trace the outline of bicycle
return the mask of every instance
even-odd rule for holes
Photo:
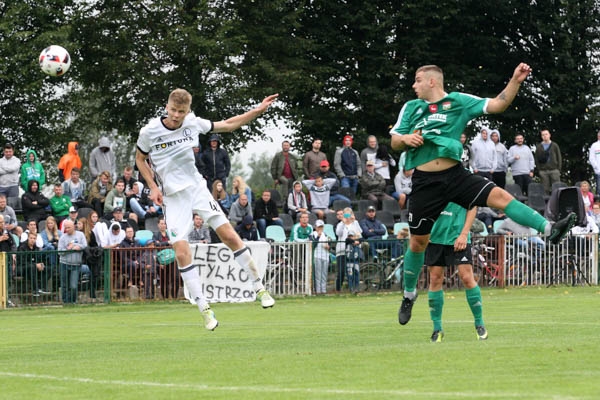
[[[296,272],[294,269],[289,260],[289,250],[286,246],[279,246],[272,246],[269,256],[269,262],[265,271],[264,282],[265,287],[272,295],[280,295],[295,294],[298,290]]]
[[[382,256],[387,249],[378,249],[379,256],[377,262],[373,262],[373,261],[362,264],[360,268],[364,291],[371,291],[375,292],[381,289],[391,289],[397,286],[398,290],[402,288],[403,280],[404,255],[385,261]]]

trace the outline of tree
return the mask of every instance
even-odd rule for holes
[[[262,152],[264,153],[252,155],[248,162],[248,166],[252,171],[250,177],[247,181],[248,185],[252,188],[253,192],[259,196],[262,191],[273,187],[273,181],[270,172],[270,166],[272,157],[266,152]]]

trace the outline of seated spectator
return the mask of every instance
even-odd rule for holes
[[[283,223],[279,217],[279,212],[275,201],[271,199],[271,194],[269,190],[264,190],[260,199],[257,199],[254,208],[253,216],[256,223],[261,238],[266,238],[266,230],[267,226],[276,225],[283,227]]]
[[[338,192],[339,186],[339,182],[337,178],[337,175],[330,170],[330,163],[326,160],[320,161],[320,167],[318,172],[313,179],[319,176],[324,180],[329,179],[333,179],[334,181],[330,186],[329,208],[331,207],[334,201],[339,200],[347,201],[349,204],[351,201],[349,198],[339,193]]]
[[[31,291],[34,297],[50,294],[46,289],[47,283],[50,277],[46,268],[44,261],[44,257],[40,250],[42,249],[36,246],[37,234],[32,232],[27,235],[27,239],[20,244],[17,250],[17,263],[15,275],[28,279],[31,286]]]
[[[292,218],[292,220],[297,221],[298,215],[304,212],[308,212],[308,206],[306,196],[302,190],[302,183],[296,180],[293,184],[293,189],[289,194],[287,198],[287,207],[288,213]]]
[[[204,221],[202,217],[197,214],[193,214],[193,228],[188,237],[188,242],[192,244],[193,243],[211,243],[211,239],[209,229],[208,227],[204,226]]]
[[[17,250],[17,246],[12,234],[5,228],[4,216],[0,214],[0,252],[14,252]],[[16,257],[13,253],[12,260],[12,268],[9,266],[11,265],[7,258],[7,267],[9,271],[9,276],[12,276],[16,267]]]
[[[89,227],[94,234],[97,243],[99,247],[105,247],[108,242],[108,237],[109,233],[107,224],[100,219],[98,213],[94,210],[89,213],[87,218]]]
[[[591,214],[590,214],[596,225],[600,227],[600,204],[599,202],[596,202],[592,205]]]
[[[28,188],[28,182],[35,179],[38,183],[42,188],[46,182],[46,177],[43,165],[39,162],[37,154],[32,148],[26,152],[26,161],[21,165],[20,172],[20,184],[22,189],[26,191]]]
[[[221,208],[226,215],[228,214],[231,207],[231,202],[229,196],[224,187],[222,182],[218,179],[213,181],[212,188],[212,195],[214,199],[218,202]]]
[[[44,242],[40,234],[38,233],[37,224],[36,220],[32,219],[27,222],[27,226],[25,231],[21,234],[20,238],[20,242],[24,242],[28,240],[28,234],[31,233],[35,233],[36,235],[36,247],[37,247],[42,250]]]
[[[375,259],[377,258],[376,249],[389,249],[391,258],[395,258],[401,255],[397,240],[383,240],[383,237],[386,233],[386,228],[376,217],[376,210],[374,206],[369,206],[366,211],[365,216],[359,223],[362,231],[362,237],[366,239],[369,244],[370,256]]]
[[[90,189],[88,200],[92,207],[100,216],[104,215],[104,209],[106,197],[113,187],[110,172],[104,170],[92,183]]]
[[[139,267],[138,257],[139,257],[138,251],[132,249],[140,247],[139,243],[135,240],[135,232],[131,226],[127,226],[125,229],[125,236],[118,247],[121,249],[129,249],[119,252],[120,264],[120,272],[127,276],[128,282],[127,287],[130,287],[134,285],[139,287],[138,283]]]
[[[301,212],[299,218],[299,222],[294,225],[291,230],[290,235],[289,242],[306,242],[310,240],[310,236],[313,231],[313,227],[309,223],[309,212]]]
[[[86,201],[84,196],[86,192],[86,182],[80,179],[80,168],[73,168],[71,172],[71,178],[66,180],[62,183],[62,187],[63,195],[69,197],[72,205],[79,209],[80,208],[94,208],[91,204]]]
[[[258,232],[253,223],[253,219],[251,215],[246,215],[242,220],[240,224],[235,227],[235,230],[243,241],[257,241],[259,240],[258,236]]]
[[[175,261],[166,265],[158,265],[159,272],[160,288],[161,294],[163,299],[167,299],[170,297],[174,299],[178,298],[181,278],[176,261]],[[154,232],[153,239],[156,247],[160,250],[160,248],[169,246],[169,239],[167,231],[167,226],[163,215],[158,220],[158,232]]]
[[[232,181],[232,191],[230,195],[230,202],[233,204],[238,199],[241,194],[245,194],[247,196],[248,204],[252,204],[253,201],[251,188],[248,186],[244,179],[240,176],[235,176]]]
[[[124,191],[125,189],[125,184],[123,178],[118,178],[113,189],[106,195],[104,206],[104,215],[105,219],[109,220],[115,208],[120,207],[127,218],[132,220],[137,223],[138,219],[137,214],[127,212],[126,205],[126,199]]]
[[[54,196],[50,200],[50,204],[52,211],[53,216],[54,216],[59,224],[65,219],[69,216],[69,210],[72,206],[70,198],[64,195],[63,196],[62,185],[58,183],[54,185]]]
[[[112,219],[108,222],[111,223],[116,222],[120,224],[122,229],[124,230],[127,226],[132,226],[136,232],[138,227],[137,224],[134,220],[124,218],[124,213],[122,208],[120,207],[116,207],[113,211],[112,215]]]
[[[329,249],[330,251],[330,239],[324,232],[324,220],[317,220],[313,231],[309,238],[313,243],[314,254],[313,257],[314,261],[315,291],[317,295],[326,293],[328,272],[329,268],[330,258]]]
[[[253,216],[253,212],[247,196],[247,195],[243,193],[239,195],[237,200],[232,204],[228,217],[229,220],[234,227],[240,223],[244,217],[248,215],[252,217]]]
[[[362,199],[368,199],[378,204],[378,208],[381,208],[382,201],[385,199],[393,200],[393,197],[385,193],[386,187],[386,182],[383,177],[375,172],[375,161],[369,159],[366,163],[366,170],[360,179],[361,195]]]
[[[110,225],[106,243],[104,247],[110,249],[119,247],[119,246],[125,237],[125,231],[121,228],[121,224],[117,222],[112,222]]]
[[[129,202],[131,209],[138,217],[138,219],[145,220],[143,219],[156,217],[162,212],[162,208],[153,202],[148,196],[148,192],[144,190],[144,185],[141,181],[136,181],[133,185],[132,192],[133,194],[130,198]]]
[[[65,219],[64,224],[65,231],[59,240],[58,246],[60,266],[60,276],[62,300],[65,304],[77,302],[78,294],[78,287],[81,268],[83,257],[83,251],[87,246],[87,242],[83,233],[75,230],[75,226],[73,222]]]
[[[509,235],[522,236],[523,238],[517,239],[516,244],[521,248],[526,251],[528,248],[528,242],[535,246],[542,251],[545,249],[545,243],[543,239],[536,235],[532,235],[531,229],[528,227],[519,224],[509,218],[505,218],[496,230],[496,233],[504,235]]]
[[[335,179],[324,179],[318,175],[314,180],[304,180],[302,183],[308,188],[311,199],[311,212],[316,215],[318,219],[324,219],[326,213],[331,212],[329,209],[331,188],[335,183]]]
[[[494,221],[506,218],[505,217],[505,214],[489,207],[478,207],[477,212],[476,218],[483,222],[486,226],[488,231],[492,231]]]
[[[37,181],[31,180],[28,184],[28,191],[23,194],[22,199],[22,203],[24,219],[28,221],[33,219],[37,222],[43,220],[47,217],[47,213],[46,209],[50,204],[49,200],[39,191],[39,185]]]
[[[125,197],[126,201],[125,205],[126,209],[131,209],[130,204],[130,200],[135,194],[133,190],[133,187],[137,179],[133,177],[134,168],[131,166],[126,166],[124,169],[123,174],[121,178],[123,179],[125,185],[124,192]]]
[[[59,225],[59,229],[63,232],[64,232],[64,221],[69,220],[75,224],[77,223],[78,217],[78,213],[77,209],[73,206],[72,205],[69,209],[69,214],[67,218],[62,221]]]
[[[3,217],[4,225],[4,229],[10,232],[15,233],[19,237],[23,230],[19,227],[17,217],[14,209],[7,205],[7,199],[6,194],[0,193],[0,213]]]
[[[405,154],[404,152],[400,160],[400,167],[398,172],[394,180],[395,192],[391,195],[398,200],[399,205],[401,209],[407,208],[407,203],[408,196],[411,192],[412,188],[412,177],[414,169],[407,170],[404,168]]]
[[[42,250],[55,251],[58,247],[58,242],[61,236],[62,236],[62,232],[58,229],[58,225],[55,218],[52,216],[48,216],[46,219],[46,223],[44,229],[40,234],[43,242]]]

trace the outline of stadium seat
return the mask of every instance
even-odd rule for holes
[[[493,233],[498,233],[498,229],[502,223],[504,221],[502,220],[497,220],[493,222]]]
[[[153,232],[158,232],[158,218],[156,217],[152,217],[154,218],[146,218],[144,221],[144,226],[146,230],[149,230]]]
[[[381,210],[376,212],[376,217],[382,224],[386,226],[387,229],[393,229],[395,224],[395,220],[391,212],[389,211]]]
[[[506,184],[505,186],[505,190],[519,201],[524,202],[527,200],[527,196],[526,196],[522,193],[521,186],[517,184]]]
[[[93,209],[88,207],[82,207],[77,210],[78,212],[78,218],[87,218],[89,214],[93,211]]]
[[[334,210],[339,210],[343,209],[347,207],[352,207],[352,203],[348,201],[344,200],[335,200],[332,206]]]
[[[377,208],[377,203],[371,200],[366,199],[362,199],[358,201],[358,211],[362,212],[364,213],[370,205],[376,208]]]
[[[278,225],[271,225],[266,227],[266,237],[267,239],[271,239],[276,242],[285,242],[287,241],[287,237],[283,227],[282,227]]]
[[[399,232],[404,228],[410,229],[409,228],[409,224],[406,222],[396,222],[394,225],[393,230],[394,236],[397,236],[398,232]]]
[[[135,234],[135,238],[139,243],[142,246],[146,246],[147,242],[152,239],[154,233],[150,230],[145,229],[143,230],[138,230]]]
[[[294,222],[292,218],[289,214],[285,213],[280,213],[279,216],[283,223],[283,227],[286,234],[289,234],[294,224]]]
[[[324,232],[332,241],[336,241],[337,239],[334,228],[335,227],[331,224],[326,223],[324,226]]]
[[[335,227],[337,224],[339,222],[335,213],[329,213],[329,212],[325,214],[325,223],[333,225]]]
[[[394,200],[388,199],[383,199],[382,202],[382,210],[391,212],[395,220],[400,219],[401,215],[401,209],[399,204],[397,200],[393,199]]]

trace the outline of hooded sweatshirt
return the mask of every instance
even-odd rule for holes
[[[21,165],[20,174],[20,184],[23,190],[27,191],[28,187],[28,182],[31,180],[36,180],[41,188],[46,182],[46,178],[44,169],[42,165],[38,160],[37,153],[31,149],[26,152],[25,162]],[[34,154],[34,161],[31,163],[29,158],[30,154]]]
[[[17,186],[19,183],[19,172],[21,165],[20,159],[13,155],[9,160],[5,157],[0,158],[0,187],[8,187]]]
[[[217,179],[222,180],[227,178],[230,173],[231,165],[229,157],[226,151],[221,146],[221,141],[219,135],[212,135],[209,139],[209,141],[217,141],[217,148],[214,150],[209,146],[203,151],[201,159],[204,164],[205,169],[204,174],[209,180],[213,181]]]
[[[62,182],[65,180],[70,179],[71,174],[71,170],[75,167],[82,169],[82,163],[80,158],[78,154],[78,142],[68,142],[68,150],[67,154],[63,155],[59,161],[58,167],[60,180]]]
[[[497,163],[496,167],[493,172],[507,172],[508,168],[507,154],[508,154],[507,150],[505,146],[501,141],[501,136],[498,130],[495,129],[490,132],[490,140],[493,133],[498,134],[498,143],[495,144],[496,155],[496,159]]]
[[[479,171],[488,172],[496,170],[497,166],[497,156],[494,143],[491,140],[489,132],[487,138],[485,141],[480,134],[476,137],[472,143],[472,167],[474,171]],[[486,130],[490,132],[488,128]]]
[[[89,163],[90,172],[93,181],[102,171],[108,171],[114,180],[116,176],[116,162],[115,155],[111,148],[111,144],[108,138],[103,136],[98,141],[99,145],[95,148],[94,148],[90,154]],[[107,149],[107,151],[102,151]]]

